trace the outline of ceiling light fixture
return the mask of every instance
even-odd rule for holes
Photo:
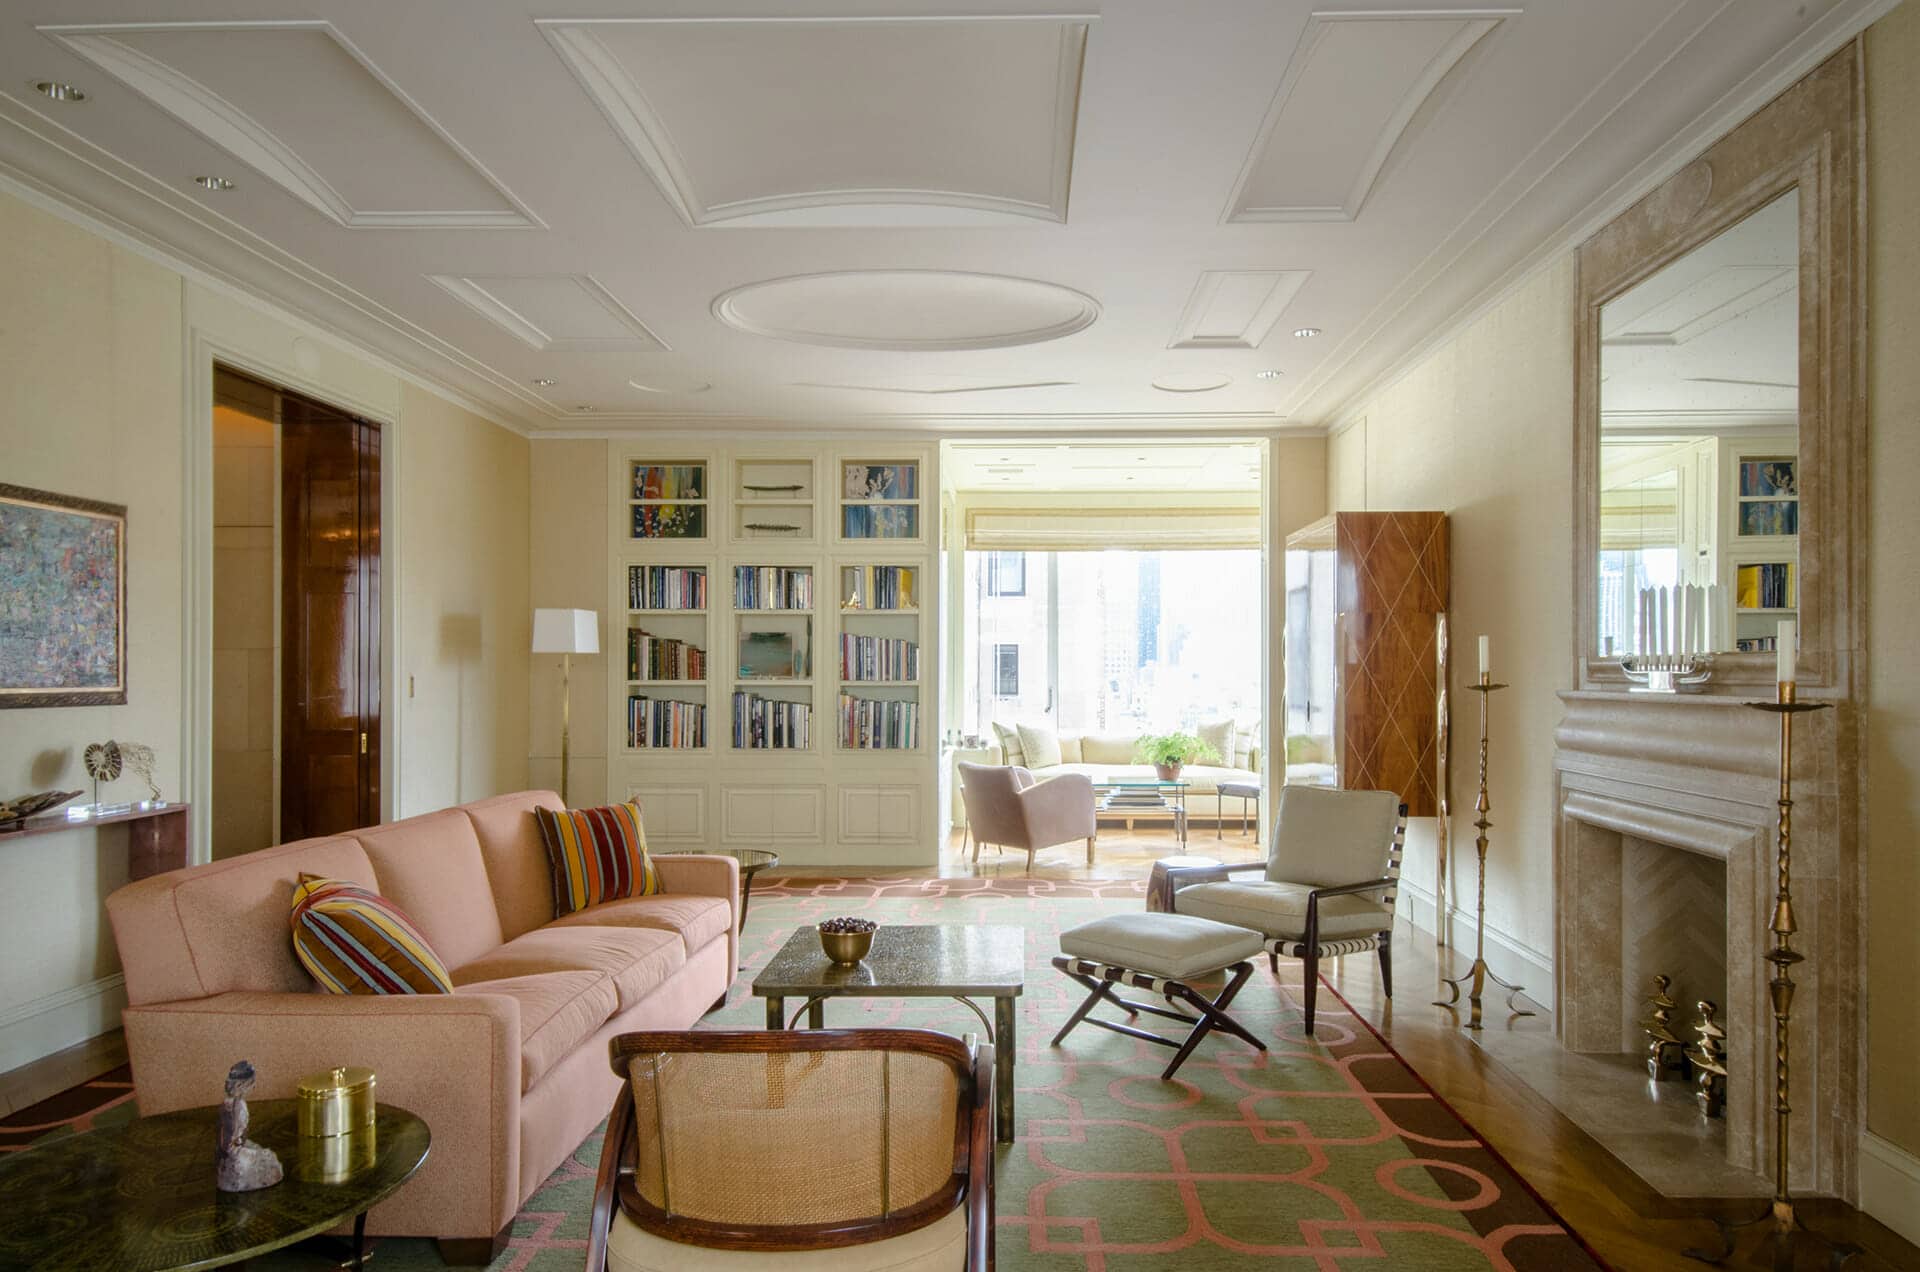
[[[230,180],[222,177],[211,175],[201,175],[193,178],[194,183],[204,189],[215,192],[226,192],[234,189],[234,183]]]
[[[86,100],[87,94],[75,85],[57,81],[37,81],[34,86],[36,90],[51,99],[60,102],[80,102]]]
[[[580,412],[590,412],[594,410],[593,406],[585,404],[579,404],[574,407],[575,411]]]
[[[1318,336],[1322,333],[1322,329],[1315,327],[1304,327],[1293,330],[1293,335],[1297,338],[1310,338]]]
[[[1260,369],[1254,373],[1256,379],[1263,380],[1272,380],[1280,378],[1283,374],[1280,369]]]
[[[532,380],[531,384],[537,387],[553,387],[557,382],[552,378],[540,377]]]

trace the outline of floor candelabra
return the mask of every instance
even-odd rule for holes
[[[1469,969],[1458,978],[1441,978],[1451,990],[1449,1000],[1436,1000],[1435,1005],[1450,1007],[1457,1005],[1462,984],[1471,984],[1468,998],[1470,1012],[1467,1028],[1482,1030],[1482,998],[1486,983],[1490,981],[1508,991],[1508,1009],[1515,1016],[1527,1016],[1535,1013],[1515,1006],[1515,999],[1523,987],[1503,980],[1490,969],[1484,957],[1486,914],[1486,871],[1490,801],[1488,791],[1488,700],[1491,693],[1508,687],[1491,682],[1490,675],[1484,668],[1484,648],[1483,644],[1483,666],[1478,683],[1469,685],[1468,689],[1481,694],[1479,755],[1479,790],[1475,805],[1477,834],[1475,844],[1478,863],[1475,958]]]

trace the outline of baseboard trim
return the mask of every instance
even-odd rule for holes
[[[1863,1132],[1860,1140],[1858,1166],[1860,1209],[1911,1242],[1920,1245],[1920,1158],[1872,1132]]]
[[[0,1073],[12,1070],[120,1027],[121,1014],[127,1003],[123,974],[117,973],[22,1003],[0,1012]]]
[[[1524,986],[1524,996],[1551,1011],[1555,1005],[1555,984],[1551,956],[1532,948],[1490,923],[1486,929],[1486,960],[1492,971],[1503,979]],[[1416,927],[1429,933],[1437,933],[1435,894],[1403,878],[1400,887],[1400,913]],[[1456,907],[1453,913],[1451,928],[1456,971],[1471,962],[1475,939],[1475,916]]]

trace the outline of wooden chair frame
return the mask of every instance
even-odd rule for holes
[[[623,1081],[607,1123],[592,1206],[587,1263],[588,1272],[605,1272],[608,1236],[616,1207],[641,1229],[665,1239],[695,1246],[757,1252],[800,1251],[865,1245],[926,1227],[963,1204],[967,1211],[966,1272],[992,1272],[994,1261],[993,1167],[994,1053],[992,1045],[919,1029],[859,1029],[851,1030],[638,1032],[616,1036],[609,1044],[610,1064]],[[633,1178],[639,1139],[629,1067],[635,1059],[666,1053],[803,1054],[834,1051],[878,1051],[926,1055],[949,1065],[957,1079],[958,1097],[952,1178],[945,1189],[907,1209],[866,1218],[825,1224],[733,1225],[697,1220],[663,1210],[641,1196]]]

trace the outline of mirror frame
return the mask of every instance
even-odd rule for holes
[[[1582,244],[1577,253],[1574,473],[1574,629],[1579,689],[1629,689],[1617,659],[1601,658],[1598,646],[1601,306],[1795,187],[1800,191],[1798,420],[1801,500],[1798,552],[1800,642],[1797,683],[1820,696],[1855,698],[1864,639],[1866,514],[1865,498],[1864,290],[1860,263],[1864,210],[1861,49],[1856,40],[1770,102]],[[1752,697],[1753,687],[1775,685],[1776,657],[1770,653],[1718,653],[1708,692]]]

